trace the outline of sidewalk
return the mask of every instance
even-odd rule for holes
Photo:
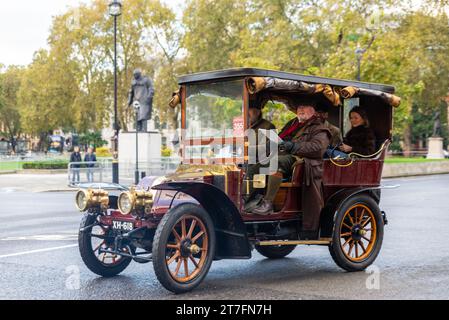
[[[68,187],[67,182],[67,174],[2,174],[0,177],[0,193],[15,192],[42,192],[65,191],[77,191],[75,189]]]

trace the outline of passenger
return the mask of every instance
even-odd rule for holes
[[[332,149],[341,145],[343,141],[343,139],[341,131],[337,126],[335,126],[328,121],[329,115],[328,111],[326,107],[322,105],[318,105],[317,108],[317,115],[324,121],[324,125],[328,128],[332,135],[330,145],[329,147]]]
[[[278,172],[269,178],[279,177],[276,179],[268,179],[267,188],[264,199],[256,208],[250,212],[254,214],[265,215],[273,213],[273,201],[283,179],[291,176],[293,171],[293,167],[297,160],[297,157],[302,157],[304,162],[304,173],[302,179],[303,219],[303,233],[306,238],[314,238],[318,229],[320,213],[324,205],[322,177],[323,173],[323,155],[330,142],[331,135],[329,129],[324,126],[322,120],[316,114],[316,104],[312,101],[304,101],[296,108],[297,118],[289,122],[279,135],[284,142],[280,146],[284,153],[278,156]]]
[[[363,155],[371,155],[375,153],[376,145],[376,141],[375,134],[369,126],[369,121],[365,110],[360,107],[356,107],[351,110],[349,115],[352,128],[346,135],[343,141],[343,143],[339,148],[343,153],[347,154],[351,153],[355,153]]]
[[[261,108],[257,107],[254,107],[250,106],[248,113],[249,111],[250,128],[257,131],[257,130],[261,129],[270,130],[275,130],[276,128],[272,123],[267,120],[263,118]]]

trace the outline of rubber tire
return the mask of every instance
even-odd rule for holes
[[[343,204],[336,217],[331,245],[329,247],[329,251],[336,264],[341,268],[349,272],[363,271],[373,263],[377,257],[381,249],[384,232],[384,223],[382,215],[378,205],[373,198],[365,194],[361,194],[353,196]],[[360,262],[355,262],[347,259],[341,248],[339,231],[344,215],[348,209],[357,204],[364,204],[373,211],[377,225],[377,240],[371,253],[366,259]]]
[[[260,254],[269,259],[280,259],[285,257],[295,250],[296,246],[297,245],[288,245],[284,246],[255,246],[255,248]]]
[[[119,274],[125,270],[128,266],[131,263],[132,259],[127,257],[122,257],[120,262],[114,266],[108,266],[101,263],[97,258],[93,251],[90,234],[92,229],[87,230],[83,232],[80,230],[83,228],[89,226],[95,222],[96,216],[85,214],[82,220],[80,225],[80,229],[78,237],[79,249],[81,257],[86,266],[90,270],[94,273],[103,277],[113,277]]]
[[[213,221],[207,212],[201,207],[195,204],[186,203],[175,207],[165,214],[157,228],[153,243],[152,255],[153,259],[153,265],[156,276],[160,283],[168,290],[176,294],[186,293],[196,288],[203,280],[206,276],[211,266],[214,256],[216,244],[216,239]],[[205,226],[209,240],[208,249],[209,254],[206,259],[203,269],[197,277],[186,283],[180,283],[173,279],[166,265],[166,244],[172,229],[176,223],[182,216],[187,214],[195,216],[201,219]]]

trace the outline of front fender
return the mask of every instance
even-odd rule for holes
[[[153,187],[154,190],[166,190],[184,193],[192,197],[201,204],[211,217],[214,222],[217,241],[217,246],[216,259],[247,259],[251,258],[251,249],[248,238],[245,225],[242,219],[239,211],[234,204],[223,191],[210,184],[199,182],[168,182]]]

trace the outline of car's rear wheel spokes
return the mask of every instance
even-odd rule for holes
[[[376,233],[377,227],[375,217],[371,209],[363,204],[357,204],[347,210],[342,220],[340,228],[340,244],[343,252],[348,259],[354,262],[360,262],[368,258],[373,251],[376,241]]]
[[[176,223],[172,230],[166,246],[166,264],[169,271],[174,280],[183,283],[190,281],[200,274],[205,264],[208,252],[208,237],[207,230],[203,222],[198,217],[191,215],[185,215]]]

